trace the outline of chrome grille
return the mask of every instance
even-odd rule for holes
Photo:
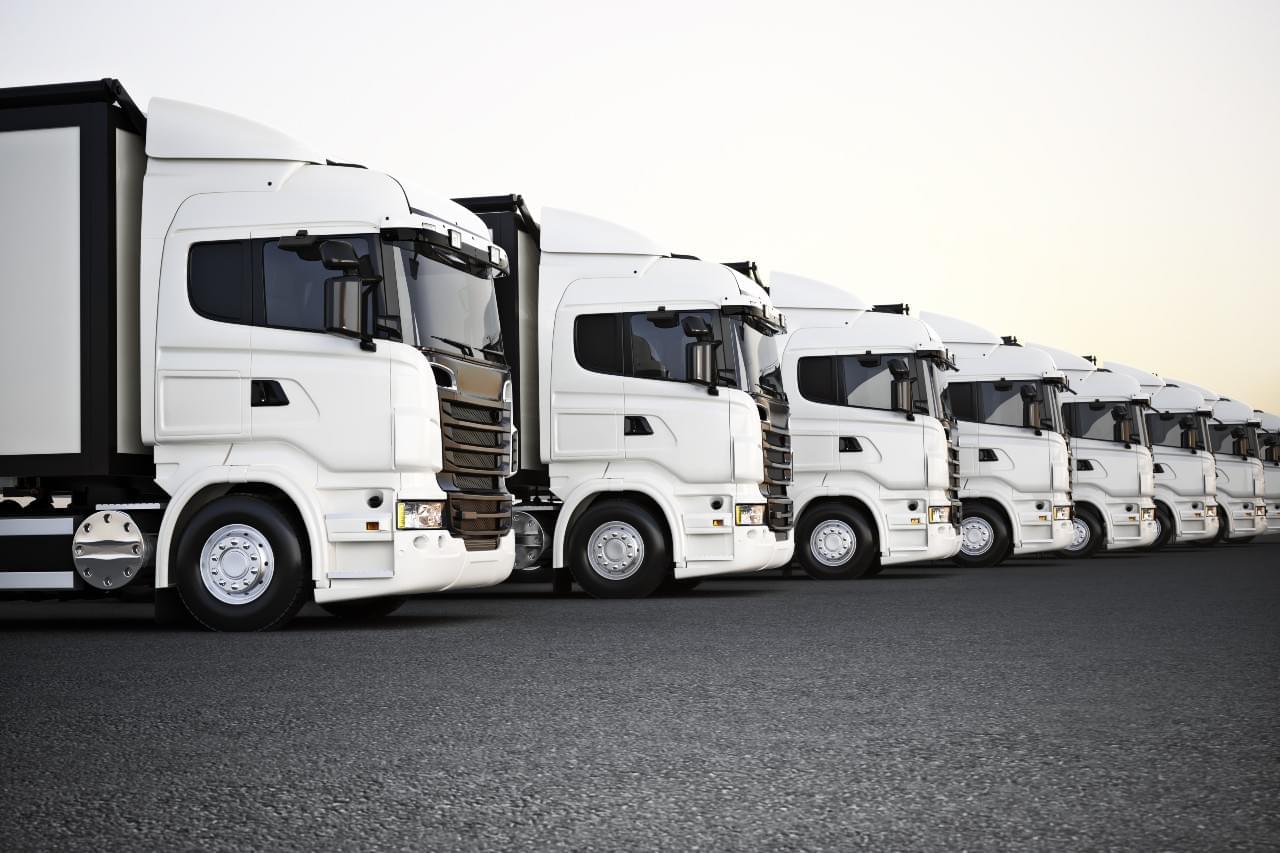
[[[446,491],[449,531],[463,540],[467,550],[493,550],[511,525],[511,498],[505,491],[503,480],[511,466],[511,412],[509,404],[500,401],[467,396],[456,390],[439,388],[443,450],[441,482]]]
[[[960,475],[959,449],[949,440],[947,446],[948,474],[948,487],[946,494],[949,500],[954,501],[958,499]]]
[[[761,418],[764,454],[764,480],[761,485],[761,491],[766,499],[766,518],[768,527],[775,531],[787,531],[793,526],[792,500],[788,497],[787,488],[793,481],[793,461],[789,427],[789,409],[786,403],[760,396],[756,400]]]

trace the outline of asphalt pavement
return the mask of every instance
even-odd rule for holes
[[[1245,546],[1104,557],[1081,563],[1052,559],[1018,560],[992,570],[914,567],[851,583],[760,577],[709,582],[684,596],[635,601],[599,601],[517,587],[416,599],[378,625],[352,625],[309,607],[288,630],[261,635],[222,635],[158,628],[144,604],[0,602],[0,849],[11,851],[497,849],[1280,850],[1280,543]]]

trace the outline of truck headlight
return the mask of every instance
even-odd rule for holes
[[[941,523],[950,523],[951,519],[951,507],[949,506],[930,506],[928,509],[928,518],[930,524]]]
[[[1155,521],[1155,507],[1149,508],[1141,508],[1141,521]]]
[[[441,529],[445,528],[444,519],[445,501],[397,501],[396,508],[396,521],[398,529]]]
[[[1064,505],[1062,506],[1055,506],[1053,509],[1053,517],[1054,521],[1069,521],[1072,517],[1072,505]]]
[[[736,523],[740,526],[759,526],[765,524],[766,504],[736,504]]]
[[[1204,506],[1204,512],[1207,518],[1210,515],[1216,515],[1218,508],[1216,504],[1208,502],[1206,502]]]
[[[1260,504],[1255,507],[1255,515],[1258,517],[1265,517],[1266,513],[1266,508],[1265,504]]]

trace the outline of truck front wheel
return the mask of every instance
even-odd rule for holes
[[[978,568],[995,566],[1004,561],[1012,551],[1013,544],[1008,524],[1002,513],[984,505],[967,503],[963,505],[960,529],[961,549],[952,560],[962,567]]]
[[[197,511],[180,533],[173,573],[183,603],[201,625],[216,631],[258,631],[278,628],[290,620],[304,603],[307,588],[301,534],[287,514],[271,502],[255,496],[231,495],[214,500]]]
[[[671,574],[672,563],[665,537],[656,520],[645,510],[623,501],[603,500],[589,507],[575,523],[569,562],[574,578],[585,591],[597,598],[641,598],[654,593]]]
[[[807,574],[818,580],[855,579],[870,576],[879,568],[879,554],[871,526],[861,514],[843,506],[827,505],[814,508],[806,512],[796,530],[796,540],[799,562]]]
[[[1161,550],[1173,540],[1176,530],[1175,521],[1170,510],[1163,504],[1157,504],[1155,516],[1157,527],[1157,535],[1155,540],[1149,548],[1153,551]]]
[[[1105,543],[1105,532],[1102,522],[1091,508],[1078,506],[1073,518],[1073,540],[1061,553],[1066,557],[1082,559],[1094,556]]]

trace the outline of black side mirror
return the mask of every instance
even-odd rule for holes
[[[914,419],[910,371],[905,359],[894,358],[889,360],[887,365],[892,378],[891,391],[891,406],[893,410],[906,413],[909,419]]]
[[[1114,421],[1118,423],[1128,420],[1128,411],[1126,407],[1122,405],[1117,405],[1110,410]]]
[[[712,336],[711,330],[705,321],[701,317],[694,315],[687,315],[680,324],[685,336],[700,342],[711,340]]]
[[[716,351],[722,342],[708,339],[696,339],[685,344],[686,372],[689,381],[695,384],[706,386],[710,394],[717,394],[718,374],[716,367]],[[707,338],[711,337],[708,329]]]
[[[319,245],[319,256],[323,266],[327,269],[344,273],[350,275],[359,275],[361,271],[360,259],[350,242],[342,240],[327,240]]]
[[[1195,428],[1195,420],[1189,416],[1185,416],[1180,419],[1179,424],[1183,430],[1189,430]],[[1172,419],[1172,415],[1166,416],[1162,415],[1162,420],[1167,420]]]

